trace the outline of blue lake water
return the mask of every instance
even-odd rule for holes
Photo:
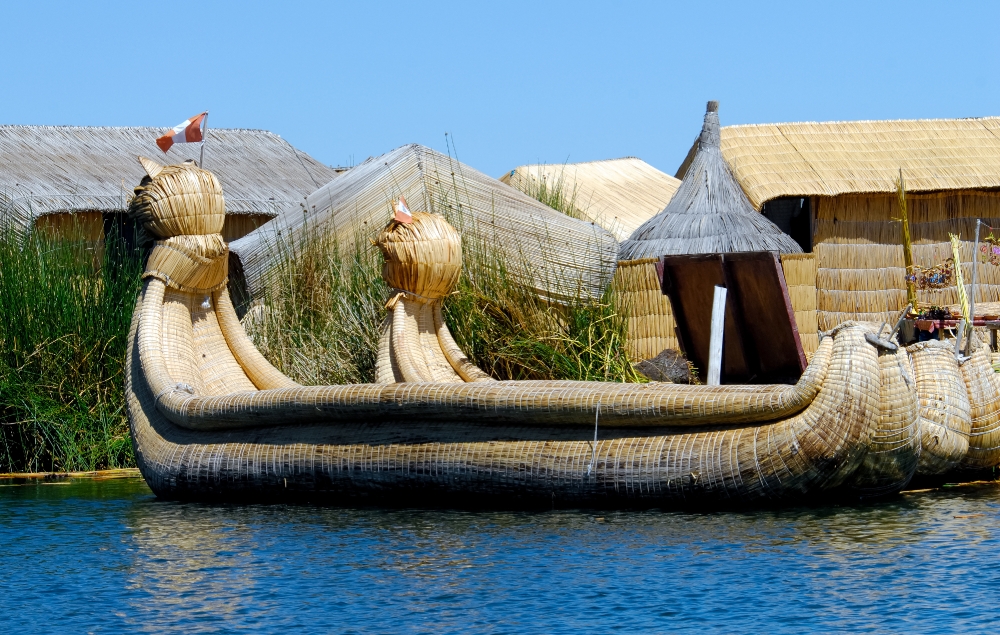
[[[876,504],[715,513],[553,511],[549,512],[443,511],[186,504],[156,500],[140,479],[0,485],[0,633],[252,632],[427,633],[769,632],[995,632],[1000,630],[1000,486],[982,485],[911,494]]]

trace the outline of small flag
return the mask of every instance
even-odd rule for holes
[[[166,153],[174,143],[199,142],[203,141],[203,136],[201,126],[208,113],[206,111],[177,125],[168,133],[156,139],[156,143],[161,150]]]
[[[408,208],[404,197],[400,196],[398,200],[393,203],[394,215],[394,220],[401,223],[412,223],[412,214]]]

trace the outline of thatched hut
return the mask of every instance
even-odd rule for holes
[[[663,210],[681,184],[679,180],[634,157],[626,157],[617,159],[557,165],[543,164],[521,166],[503,175],[500,180],[529,195],[557,199],[571,209],[575,216],[597,223],[614,234],[619,241],[624,241],[644,222]]]
[[[756,211],[736,181],[720,150],[720,130],[717,101],[708,103],[702,131],[683,180],[675,195],[661,212],[641,225],[620,245],[619,268],[631,271],[635,281],[621,279],[630,315],[630,337],[636,358],[656,355],[658,346],[677,348],[669,315],[669,302],[659,292],[655,272],[655,260],[666,255],[763,251],[791,254],[801,253],[801,248],[792,238]],[[815,349],[811,342],[802,341],[808,352]]]
[[[409,144],[354,167],[310,195],[298,209],[282,211],[277,220],[231,244],[233,285],[243,300],[263,296],[274,261],[284,253],[280,245],[294,245],[310,235],[336,235],[341,246],[372,240],[392,214],[392,202],[403,195],[412,210],[442,214],[460,230],[467,241],[474,241],[475,246],[498,250],[512,266],[512,276],[554,302],[565,302],[582,296],[600,297],[614,273],[618,243],[612,234],[598,225],[566,216],[509,186],[432,149]]]
[[[131,188],[144,174],[135,156],[164,157],[154,141],[164,130],[150,127],[4,126],[0,126],[0,221],[22,230],[36,229],[58,235],[74,230],[96,244],[102,244],[104,236],[116,223],[123,223]],[[227,215],[223,235],[228,241],[241,237],[288,208],[298,209],[303,197],[334,178],[338,172],[303,153],[277,135],[263,130],[209,129],[204,161],[218,177],[226,192]],[[176,144],[165,157],[171,164],[199,158],[200,144]]]
[[[816,260],[817,313],[819,328],[826,330],[848,319],[883,321],[906,306],[904,259],[895,181],[901,169],[905,178],[915,265],[929,267],[950,258],[949,232],[961,236],[964,280],[970,282],[975,218],[1000,228],[1000,117],[974,119],[870,121],[741,125],[721,129],[721,151],[754,208],[795,238]],[[980,264],[976,302],[1000,300],[1000,269],[992,265]],[[946,288],[917,290],[920,303],[943,306],[958,302],[954,285]]]

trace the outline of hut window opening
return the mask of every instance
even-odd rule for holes
[[[806,253],[812,253],[812,212],[810,198],[794,197],[774,199],[765,203],[762,210],[763,215],[785,233],[794,239]]]

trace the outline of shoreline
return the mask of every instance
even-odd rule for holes
[[[103,470],[60,472],[22,472],[0,473],[0,481],[16,479],[35,480],[55,480],[73,478],[90,478],[96,480],[102,480],[122,478],[142,477],[138,468],[117,468]]]

